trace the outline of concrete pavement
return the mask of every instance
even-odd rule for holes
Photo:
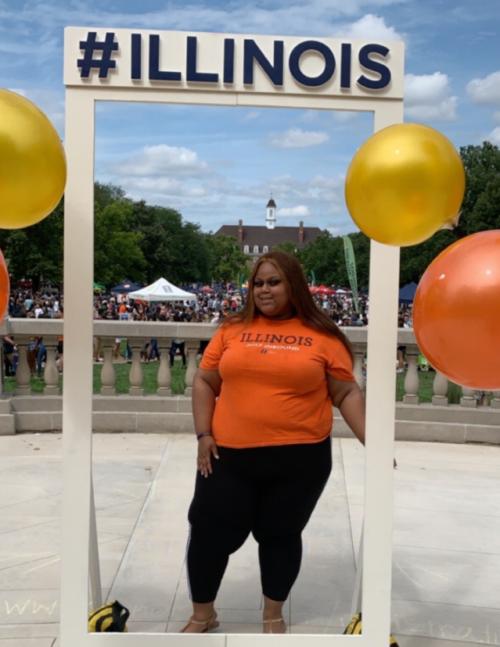
[[[398,442],[396,453],[399,467],[395,474],[395,512],[393,602],[393,628],[401,647],[456,647],[500,644],[500,446]],[[177,632],[188,616],[190,608],[185,574],[184,556],[188,530],[185,515],[193,491],[195,446],[191,434],[94,434],[94,482],[104,598],[116,598],[130,608],[129,631]],[[0,439],[0,647],[51,647],[57,645],[61,490],[61,434],[23,434]],[[354,440],[338,439],[334,441],[334,472],[304,536],[304,565],[285,611],[291,633],[340,633],[349,620],[357,550],[363,514],[364,449]],[[218,601],[222,632],[260,632],[261,602],[255,542],[251,539],[232,557]]]

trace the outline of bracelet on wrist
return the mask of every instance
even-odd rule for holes
[[[212,433],[210,432],[204,432],[196,435],[197,440],[199,440],[203,437],[210,436],[212,436]]]

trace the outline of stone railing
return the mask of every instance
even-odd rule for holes
[[[201,341],[210,339],[216,326],[208,324],[116,321],[94,321],[95,338],[99,339],[103,361],[99,365],[101,386],[99,394],[94,394],[94,431],[184,431],[192,428],[190,395]],[[473,441],[500,443],[500,392],[493,393],[479,406],[476,392],[463,388],[459,404],[449,404],[447,395],[449,386],[447,379],[438,372],[434,372],[431,403],[419,403],[419,372],[417,362],[419,350],[412,330],[399,329],[398,344],[405,346],[407,368],[404,378],[403,401],[396,404],[397,438],[459,442]],[[0,332],[14,337],[19,353],[14,393],[3,393],[0,403],[0,433],[14,433],[18,431],[61,430],[61,399],[56,354],[58,339],[63,333],[63,320],[9,319],[0,327]],[[172,394],[169,349],[174,339],[185,340],[186,365],[184,394]],[[43,393],[31,393],[31,372],[28,360],[28,349],[35,336],[43,338],[47,356],[43,371]],[[128,374],[128,394],[117,394],[113,351],[117,337],[127,338],[131,353]],[[156,393],[144,395],[142,351],[146,342],[153,338],[157,340],[160,358],[156,365]],[[344,328],[352,344],[355,360],[354,371],[358,382],[364,389],[367,328]],[[349,433],[340,418],[336,428],[338,433]]]

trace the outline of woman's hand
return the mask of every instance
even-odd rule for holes
[[[207,478],[212,472],[212,456],[218,460],[219,458],[217,446],[213,437],[214,436],[208,435],[200,438],[198,442],[198,450],[197,465],[201,475]]]

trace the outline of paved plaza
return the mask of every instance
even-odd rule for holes
[[[394,560],[393,601],[393,628],[401,647],[474,647],[500,644],[500,446],[464,445],[399,442],[396,447]],[[194,484],[195,443],[191,434],[95,434],[94,439],[94,479],[104,598],[117,599],[131,609],[130,632],[177,632],[190,614],[184,562],[187,533],[186,512]],[[59,606],[61,475],[62,438],[60,434],[24,434],[0,437],[0,647],[52,647],[57,644]],[[364,449],[352,439],[336,439],[333,444],[334,472],[305,534],[303,567],[285,611],[291,633],[340,633],[349,620],[357,551],[363,515]],[[261,601],[255,542],[251,539],[232,557],[218,601],[222,632],[260,633]]]

